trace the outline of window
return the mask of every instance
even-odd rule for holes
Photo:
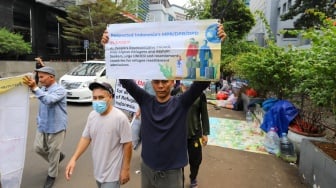
[[[283,7],[282,13],[285,13],[287,10],[287,4],[285,3],[284,2]]]
[[[173,16],[169,14],[168,17],[168,21],[174,21],[175,20]]]
[[[47,23],[47,36],[46,49],[48,50],[48,54],[59,54],[59,42],[60,38],[59,33],[59,24],[56,18],[56,15],[50,12],[48,12],[46,16]]]
[[[294,34],[290,32],[294,29],[287,28],[289,29],[284,29],[285,31],[283,35],[283,38],[286,39],[293,39],[298,37],[297,34]]]
[[[292,0],[288,0],[288,10],[292,5]]]
[[[30,8],[25,5],[17,3],[15,5],[14,3],[13,14],[13,26],[14,32],[19,33],[22,35],[25,42],[31,42],[31,31],[30,27],[31,21],[31,17]]]

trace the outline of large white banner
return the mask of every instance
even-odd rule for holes
[[[18,77],[2,78],[0,80],[0,150],[0,172],[2,188],[20,188],[24,164],[26,146],[29,111],[29,93],[27,87],[22,82],[23,75]]]
[[[178,80],[182,79],[201,80],[219,80],[221,47],[221,42],[217,35],[217,20],[213,19],[209,20],[162,22],[134,23],[122,24],[110,24],[107,28],[109,40],[105,47],[105,57],[107,69],[107,76],[110,78],[123,79],[165,79]]]

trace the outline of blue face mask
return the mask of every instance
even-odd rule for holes
[[[92,104],[94,110],[100,114],[104,113],[107,109],[107,102],[103,100],[98,100],[100,101],[93,101]]]

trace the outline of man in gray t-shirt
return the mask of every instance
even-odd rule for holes
[[[68,181],[73,172],[76,165],[76,160],[83,154],[90,143],[92,147],[92,154],[94,170],[94,174],[98,187],[115,187],[117,188],[129,181],[130,177],[130,164],[132,152],[132,137],[131,128],[127,116],[120,110],[112,106],[112,99],[114,95],[113,90],[110,84],[94,82],[89,85],[89,89],[93,91],[93,101],[92,103],[94,110],[89,114],[87,122],[81,138],[75,152],[67,165],[65,175]]]

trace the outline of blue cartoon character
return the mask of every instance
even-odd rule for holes
[[[209,61],[212,60],[212,53],[210,47],[207,45],[208,43],[207,39],[206,41],[205,39],[203,44],[200,48],[199,54],[200,64],[200,76],[203,77],[205,76],[205,71],[206,67],[210,66],[209,65]]]

